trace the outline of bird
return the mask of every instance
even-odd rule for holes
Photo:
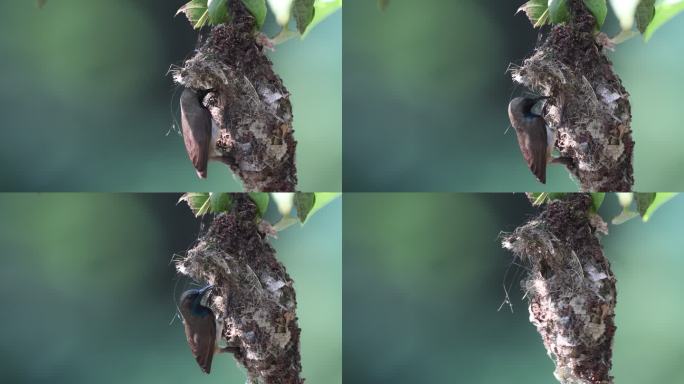
[[[222,160],[222,156],[216,152],[216,144],[219,134],[219,130],[217,126],[213,121],[210,111],[201,103],[200,95],[194,89],[186,88],[182,92],[180,100],[181,120],[182,130],[186,151],[200,179],[205,179],[207,176],[207,165],[209,160]]]
[[[508,110],[509,117],[511,124],[516,132],[519,146],[524,158],[532,172],[541,183],[546,184],[546,164],[552,160],[551,155],[552,154],[554,134],[546,124],[543,117],[533,112],[532,109],[539,101],[550,98],[547,96],[530,98],[528,97],[516,97],[509,103]]]
[[[210,308],[202,304],[205,295],[215,287],[211,285],[201,289],[192,289],[185,292],[181,295],[180,302],[180,312],[183,320],[186,337],[192,353],[203,372],[210,374],[213,357],[217,351],[221,352],[218,346],[218,338],[221,332],[217,332],[217,322],[213,312]]]

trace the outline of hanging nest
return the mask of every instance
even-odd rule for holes
[[[613,380],[610,371],[612,364],[612,342],[615,331],[614,316],[616,301],[616,280],[597,237],[598,233],[607,231],[607,226],[599,216],[589,212],[591,205],[591,196],[584,194],[575,194],[562,201],[551,201],[540,215],[504,237],[501,244],[529,267],[529,273],[521,283],[529,302],[530,321],[541,335],[545,348],[556,364],[554,375],[562,384],[612,384]]]
[[[176,266],[178,272],[197,281],[204,281],[215,286],[213,300],[210,306],[222,324],[222,337],[228,345],[238,347],[239,352],[235,353],[235,359],[247,369],[249,384],[302,384],[300,354],[300,329],[297,322],[296,309],[297,304],[293,282],[283,266],[276,258],[275,251],[266,240],[267,235],[258,224],[257,208],[247,195],[233,195],[233,207],[230,212],[217,215],[205,235],[201,236],[196,244]]]
[[[613,71],[612,64],[603,52],[606,40],[602,34],[596,34],[596,22],[581,0],[568,0],[572,17],[568,23],[552,27],[544,41],[522,65],[511,70],[513,81],[521,84],[539,94],[551,96],[544,111],[545,122],[556,132],[554,145],[562,157],[571,160],[566,165],[571,174],[578,180],[582,191],[630,191],[634,183],[632,162],[634,143],[631,136],[631,108],[628,94],[617,75]]]
[[[293,118],[289,94],[278,75],[273,71],[273,65],[264,53],[263,38],[258,40],[253,17],[244,9],[240,1],[233,5],[231,22],[213,27],[209,36],[196,53],[179,68],[172,71],[175,82],[184,87],[209,92],[201,102],[209,109],[216,124],[220,127],[221,133],[217,143],[217,149],[223,155],[231,169],[242,181],[247,191],[294,191],[297,183],[295,160],[296,144],[292,122]]]

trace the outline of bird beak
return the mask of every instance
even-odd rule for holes
[[[199,296],[200,304],[204,306],[208,306],[208,305],[207,301],[209,297],[206,292],[213,290],[214,286],[213,285],[209,285],[209,286],[203,288],[198,292]]]
[[[214,285],[209,285],[203,288],[199,291],[199,295],[203,296],[209,291],[214,289]]]

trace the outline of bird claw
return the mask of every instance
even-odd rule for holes
[[[238,353],[240,352],[240,348],[235,346],[228,346],[220,348],[218,350],[219,353],[234,353],[232,354]]]
[[[562,157],[555,157],[551,158],[550,163],[555,164],[559,164],[564,165],[568,167],[574,167],[574,160],[570,157],[566,157],[560,156]]]

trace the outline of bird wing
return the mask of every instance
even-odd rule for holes
[[[208,374],[211,370],[212,361],[216,346],[216,325],[213,316],[209,315],[207,316],[189,316],[184,319],[185,332],[188,343],[197,362],[203,371]]]
[[[209,111],[201,105],[199,100],[195,92],[189,89],[185,89],[181,97],[181,122],[185,146],[189,157],[198,173],[202,178],[206,177],[207,165],[209,157],[209,149],[211,138],[211,117]]]
[[[524,157],[530,169],[540,182],[545,184],[546,180],[547,150],[547,135],[545,127],[543,125],[541,128],[526,130],[516,130],[518,141]]]

